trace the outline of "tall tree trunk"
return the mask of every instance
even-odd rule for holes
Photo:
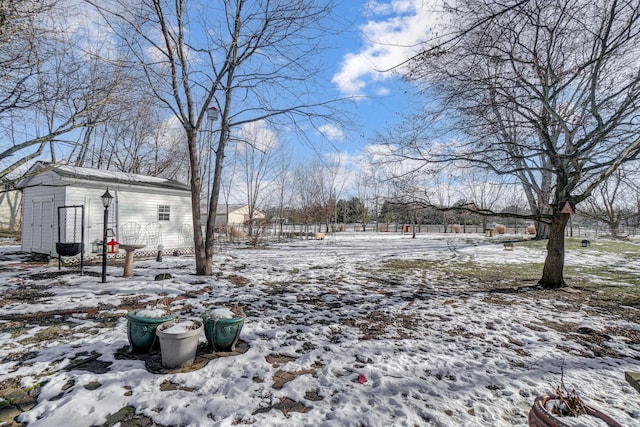
[[[197,143],[197,130],[193,129],[187,131],[188,144],[190,164],[190,180],[192,217],[194,241],[194,250],[196,270],[197,275],[212,275],[212,262],[207,262],[205,247],[205,242],[202,230],[202,218],[200,204],[202,186],[201,188],[200,167]]]
[[[618,237],[618,233],[620,222],[620,220],[614,220],[609,222],[609,226],[611,235],[612,238],[617,239]]]
[[[542,277],[538,283],[546,288],[555,289],[560,288],[565,286],[563,274],[565,249],[564,244],[564,232],[570,216],[569,214],[563,214],[556,212],[552,219],[549,234],[549,239],[547,245],[547,254],[544,265]]]
[[[225,108],[222,119],[220,137],[216,152],[216,158],[214,168],[214,176],[210,200],[210,208],[206,224],[205,257],[205,266],[204,275],[213,275],[213,263],[215,236],[215,223],[222,181],[222,173],[225,154],[225,149],[229,141],[230,133],[228,126],[229,109]],[[231,94],[229,90],[227,94],[229,98],[229,106]],[[227,210],[227,221],[229,216]]]
[[[234,23],[233,41],[226,61],[231,64],[226,76],[226,82],[223,106],[221,114],[220,136],[216,152],[213,181],[209,204],[209,210],[206,225],[205,238],[203,248],[203,258],[202,272],[199,272],[198,263],[196,259],[196,270],[198,275],[213,275],[213,263],[215,236],[215,223],[219,198],[222,186],[222,173],[226,147],[230,139],[230,111],[232,103],[233,84],[236,67],[238,63],[238,41],[240,37],[240,32],[243,22],[240,18],[244,0],[237,7]]]
[[[545,239],[550,238],[551,231],[551,227],[548,223],[544,221],[536,220],[535,223],[536,237],[534,238],[539,239]]]

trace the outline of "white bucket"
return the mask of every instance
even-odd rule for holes
[[[156,333],[159,338],[162,362],[162,365],[167,368],[174,368],[185,367],[191,365],[195,358],[200,336],[203,330],[203,322],[197,319],[193,319],[185,320],[177,319],[157,326]]]

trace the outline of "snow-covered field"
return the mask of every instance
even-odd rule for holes
[[[25,264],[15,245],[0,245],[0,386],[23,389],[38,398],[16,419],[31,426],[134,425],[112,417],[117,413],[163,426],[481,426],[524,426],[534,397],[551,392],[563,380],[568,389],[576,389],[583,400],[627,426],[640,425],[640,394],[625,381],[625,371],[640,371],[640,325],[625,319],[638,319],[636,308],[624,307],[615,313],[589,306],[579,292],[570,294],[527,288],[513,290],[514,282],[494,290],[482,283],[428,268],[391,268],[390,261],[419,260],[453,266],[544,261],[544,251],[518,243],[511,252],[481,235],[404,235],[385,233],[343,233],[323,239],[270,244],[267,248],[226,247],[215,257],[215,277],[194,276],[193,258],[186,256],[136,261],[134,278],[122,278],[122,267],[109,266],[107,284],[100,283],[99,266],[86,267],[84,277],[74,268],[63,268],[68,274],[56,275],[57,268]],[[171,302],[171,310],[183,317],[201,317],[214,307],[239,302],[247,313],[240,354],[212,359],[192,372],[150,372],[142,359],[127,356],[126,310],[135,304],[154,303],[165,297]],[[640,264],[587,249],[567,254],[567,265],[616,266],[640,275]],[[171,273],[172,279],[153,281],[159,273]],[[579,425],[600,425],[580,416]],[[96,363],[82,364],[87,357]]]

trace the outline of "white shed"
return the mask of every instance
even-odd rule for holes
[[[166,250],[193,248],[193,239],[191,205],[191,195],[188,186],[177,181],[161,178],[65,165],[54,165],[38,161],[27,173],[19,185],[23,192],[22,233],[22,251],[46,254],[57,257],[55,244],[58,240],[58,226],[59,206],[84,206],[84,254],[101,253],[104,228],[104,209],[101,198],[107,187],[114,200],[109,209],[108,236],[121,243],[134,243],[147,245],[143,250],[156,251],[158,245],[163,245]],[[76,227],[76,222],[81,223],[81,209],[61,209],[61,242],[81,241],[80,226]]]

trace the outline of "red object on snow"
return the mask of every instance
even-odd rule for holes
[[[359,374],[357,380],[359,384],[365,384],[363,383],[367,382],[367,379],[363,374]]]

